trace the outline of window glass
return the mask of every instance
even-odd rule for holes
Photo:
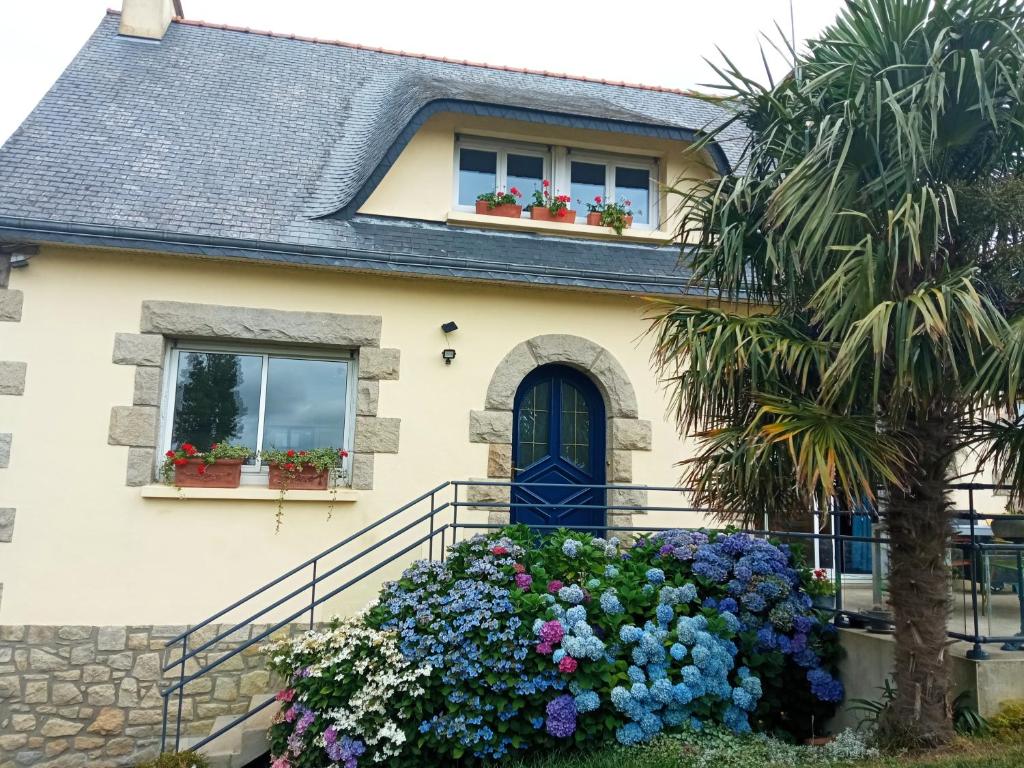
[[[544,172],[544,163],[541,157],[508,153],[507,158],[507,191],[515,187],[522,193],[522,200],[525,205],[529,203],[535,190],[541,189]]]
[[[562,457],[585,471],[590,471],[590,411],[582,394],[572,385],[564,381],[561,385],[560,453]]]
[[[460,150],[458,201],[460,205],[473,206],[479,194],[495,191],[497,182],[497,153],[493,151],[487,151],[464,148]]]
[[[247,446],[255,452],[258,430],[263,357],[255,355],[196,352],[180,352],[175,393],[175,404],[172,427],[171,448],[177,448],[184,443],[192,443],[199,451],[206,451],[215,443],[225,442]]]
[[[549,381],[542,381],[533,386],[523,397],[519,410],[517,458],[518,469],[525,469],[548,454],[548,442],[550,426],[550,411],[551,389]]]
[[[649,170],[623,167],[615,167],[615,201],[621,204],[630,203],[626,206],[633,210],[634,223],[645,224],[650,223],[650,174]]]
[[[571,166],[571,186],[570,193],[572,200],[570,204],[580,217],[586,215],[586,204],[594,202],[596,197],[604,198],[606,191],[606,166],[601,164],[572,161]]]
[[[263,449],[302,450],[323,447],[342,447],[344,436],[343,432],[347,394],[348,364],[343,361],[332,361],[270,357],[268,367],[263,442]]]

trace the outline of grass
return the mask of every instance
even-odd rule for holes
[[[716,750],[713,757],[675,739],[667,738],[644,747],[607,749],[590,753],[550,757],[546,759],[507,765],[516,768],[703,768],[713,766],[717,768],[808,768],[817,765],[826,765],[832,768],[1019,768],[1024,765],[1024,743],[1009,744],[991,739],[961,739],[951,746],[936,752],[890,756],[852,762],[828,762],[811,759],[793,763],[769,756],[759,747],[744,748],[737,746],[723,752]]]

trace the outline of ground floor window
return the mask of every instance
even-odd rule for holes
[[[162,450],[175,449],[188,442],[205,452],[213,443],[226,442],[243,445],[255,452],[262,450],[304,450],[321,447],[351,448],[353,401],[355,390],[355,362],[353,353],[319,354],[189,345],[172,349],[164,415]],[[245,471],[256,474],[262,470],[258,457],[249,460]]]

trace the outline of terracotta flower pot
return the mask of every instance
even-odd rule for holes
[[[476,203],[476,214],[515,218],[520,218],[522,211],[522,205],[504,204],[489,208],[487,202],[478,200]]]
[[[303,490],[326,490],[328,486],[329,470],[317,471],[313,466],[305,466],[293,471],[285,470],[280,464],[270,464],[268,484],[271,489]]]
[[[601,219],[601,212],[588,212],[586,218],[586,224],[593,226],[602,226]]]
[[[554,219],[550,211],[547,207],[535,206],[530,209],[531,219],[541,221],[553,221]]]
[[[211,464],[207,464],[201,459],[188,459],[186,463],[174,466],[174,483],[178,487],[235,488],[239,487],[243,459],[220,459]]]

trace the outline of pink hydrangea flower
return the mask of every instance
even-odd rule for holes
[[[539,633],[540,641],[554,646],[561,642],[564,636],[565,629],[559,620],[550,620],[542,625]]]
[[[542,642],[538,643],[535,649],[538,654],[543,655],[550,655],[553,651],[553,647],[550,643]]]
[[[286,756],[281,756],[272,762],[271,768],[290,768],[290,763]]]
[[[523,590],[528,590],[531,588],[533,579],[531,575],[523,573],[517,573],[515,577],[515,582],[516,586]]]
[[[288,688],[280,691],[275,695],[275,700],[281,702],[290,702],[293,700],[295,692],[293,689]]]
[[[557,580],[553,580],[548,583],[547,587],[547,591],[551,594],[557,594],[560,589],[564,586],[563,582]]]
[[[522,574],[526,572],[526,569],[524,565],[520,563],[516,563],[513,567],[515,574]]]
[[[565,655],[558,664],[559,671],[565,674],[572,674],[577,670],[578,664],[577,660],[571,656]]]

